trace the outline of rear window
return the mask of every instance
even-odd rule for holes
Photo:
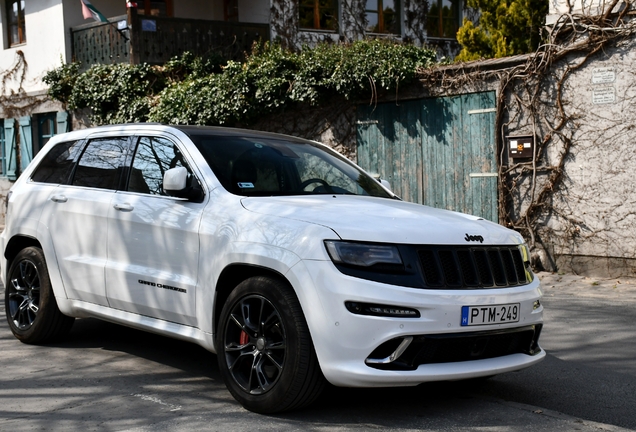
[[[32,175],[31,180],[35,182],[61,184],[67,183],[70,174],[74,163],[82,148],[82,141],[71,141],[60,143],[51,149],[44,157]]]
[[[114,190],[118,188],[123,167],[122,166],[125,152],[129,146],[129,137],[116,137],[114,138],[101,138],[91,140],[81,156],[73,176],[72,185],[96,188],[101,189],[110,189]]]

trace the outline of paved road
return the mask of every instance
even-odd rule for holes
[[[636,428],[636,281],[595,280],[578,277],[541,274],[545,289],[546,324],[541,342],[549,354],[545,361],[531,369],[495,377],[485,382],[432,383],[405,389],[329,389],[317,404],[303,411],[268,417],[247,412],[236,403],[225,389],[217,369],[215,356],[197,346],[91,319],[77,320],[68,341],[59,345],[33,346],[21,344],[10,335],[2,310],[0,320],[0,431],[54,430],[139,431],[208,430],[221,431],[276,430],[347,431],[351,430],[496,431],[618,431]]]

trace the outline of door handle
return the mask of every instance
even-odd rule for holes
[[[118,203],[113,205],[116,210],[123,211],[131,211],[135,208],[133,206],[128,203],[126,203],[120,204]]]
[[[63,203],[67,202],[68,198],[63,195],[55,195],[50,198],[51,200],[52,201],[58,203]]]

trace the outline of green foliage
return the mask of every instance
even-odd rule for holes
[[[187,79],[169,86],[160,95],[150,114],[150,120],[166,123],[195,124],[231,124],[237,122],[247,123],[261,115],[273,112],[292,103],[308,103],[315,106],[333,96],[341,96],[349,100],[370,97],[379,89],[393,90],[400,84],[409,82],[414,78],[417,68],[431,66],[435,59],[435,51],[375,40],[356,42],[350,45],[320,45],[313,49],[305,48],[297,54],[275,45],[257,46],[244,63],[230,62],[223,68],[223,73],[203,78]]]
[[[47,72],[43,78],[43,80],[49,87],[48,93],[53,99],[58,100],[64,103],[68,103],[76,81],[79,75],[79,63],[71,63],[69,64],[63,64],[58,68]]]
[[[79,75],[68,102],[69,109],[90,108],[92,120],[98,124],[107,123],[111,124],[143,121],[147,118],[150,108],[150,102],[155,93],[161,90],[164,86],[165,79],[156,68],[146,64],[137,65],[118,64],[114,65],[94,65],[87,71]]]
[[[218,58],[202,59],[187,53],[159,67],[144,65],[97,65],[80,75],[77,66],[64,65],[46,74],[52,98],[66,102],[71,109],[90,108],[92,121],[98,124],[143,121],[155,121],[171,124],[196,124],[203,125],[248,123],[262,115],[272,113],[294,103],[319,104],[336,95],[351,100],[373,97],[378,89],[391,90],[414,79],[417,68],[431,66],[435,59],[435,51],[375,40],[356,42],[350,45],[320,45],[314,49],[305,48],[298,54],[274,45],[255,46],[252,52],[243,63],[230,61],[224,66]]]
[[[164,64],[162,72],[169,79],[173,81],[180,81],[188,77],[194,78],[203,77],[213,73],[219,73],[224,62],[223,58],[219,55],[214,53],[206,57],[197,57],[190,52],[186,52],[179,57],[174,57]]]
[[[456,57],[456,61],[467,61],[482,58],[495,58],[532,52],[537,49],[542,39],[542,32],[549,5],[547,0],[467,0],[467,6],[482,11],[477,27],[470,21],[465,19],[463,25],[457,33],[457,38],[462,47],[460,54]]]
[[[321,95],[327,96],[337,94],[349,99],[362,98],[372,94],[378,87],[385,90],[392,90],[401,83],[411,82],[418,67],[430,67],[435,61],[435,52],[431,50],[421,49],[411,45],[400,45],[378,40],[354,42],[350,45],[321,45],[313,49],[305,48],[300,54],[300,67],[296,75],[292,96],[294,100],[316,103]]]

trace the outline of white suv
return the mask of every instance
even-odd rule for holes
[[[8,198],[7,221],[0,243],[4,252],[3,271],[7,322],[15,336],[24,343],[40,343],[66,335],[76,317],[94,317],[196,343],[217,354],[220,371],[232,395],[250,411],[269,413],[302,407],[314,401],[327,381],[338,386],[370,387],[415,385],[423,382],[481,377],[529,367],[546,357],[537,343],[542,326],[539,282],[530,271],[527,249],[520,234],[480,218],[400,201],[386,187],[340,155],[320,144],[287,136],[236,129],[142,124],[100,127],[54,136],[14,184]]]

